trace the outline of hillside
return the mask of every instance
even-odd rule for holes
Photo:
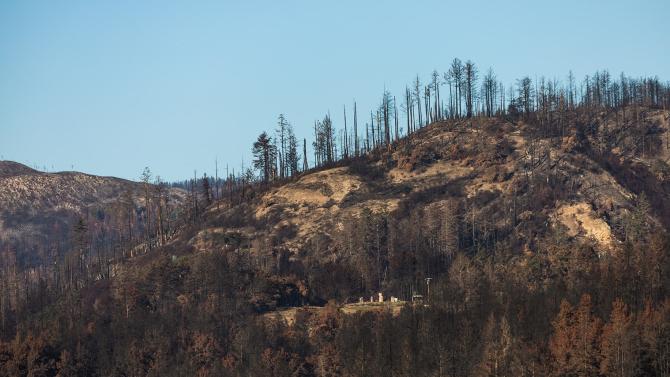
[[[670,111],[638,107],[607,111],[576,110],[547,122],[540,114],[446,120],[433,123],[386,147],[272,182],[240,183],[220,200],[188,217],[169,239],[154,249],[106,264],[108,273],[86,272],[68,288],[50,282],[25,288],[41,306],[7,298],[3,313],[3,339],[11,340],[16,327],[21,340],[0,344],[0,366],[4,362],[9,375],[32,362],[54,371],[75,370],[81,374],[169,375],[266,376],[491,375],[492,365],[501,365],[511,375],[551,375],[556,370],[580,369],[584,363],[570,364],[574,353],[594,371],[604,364],[612,343],[624,336],[641,339],[631,351],[651,356],[639,359],[640,368],[663,369],[657,362],[670,356],[658,345],[668,341],[670,269],[668,230],[670,223]],[[72,277],[72,269],[52,269],[58,283]],[[99,200],[105,200],[94,178],[84,177]],[[6,283],[8,297],[19,297],[20,287]],[[28,182],[40,182],[44,174],[32,173]],[[368,302],[381,293],[385,303]]]
[[[644,110],[637,127],[645,128],[648,151],[640,152],[642,141],[632,137],[622,138],[613,149],[600,139],[578,134],[584,131],[574,126],[561,137],[543,138],[538,129],[522,120],[482,119],[440,122],[433,124],[397,144],[392,152],[309,173],[261,193],[249,202],[233,206],[212,206],[206,214],[205,226],[192,235],[183,235],[182,240],[195,252],[218,252],[243,247],[272,273],[300,270],[311,264],[323,266],[333,263],[346,268],[350,276],[370,274],[372,270],[385,278],[367,282],[353,290],[349,282],[326,282],[313,300],[352,299],[357,294],[369,295],[379,290],[408,297],[436,261],[452,260],[459,250],[473,254],[501,252],[515,256],[510,263],[526,264],[533,256],[546,254],[557,237],[572,247],[587,245],[598,255],[617,254],[637,230],[633,222],[641,204],[649,207],[643,218],[634,220],[644,224],[645,232],[666,231],[670,221],[668,111]],[[359,250],[368,248],[370,227],[383,226],[385,259],[376,266],[362,266]],[[388,277],[388,270],[393,268],[394,258],[406,258],[408,252],[414,259],[427,248],[440,255],[426,255],[414,272],[403,277],[403,284]],[[612,125],[622,114],[602,113],[597,115],[599,132],[612,139],[618,136]]]
[[[114,177],[104,177],[75,172],[44,173],[15,162],[7,161],[0,161],[0,242],[15,250],[20,256],[31,258],[39,251],[48,248],[53,248],[60,244],[69,242],[73,226],[78,217],[98,217],[90,220],[104,221],[105,212],[111,212],[113,207],[120,204],[124,200],[124,196],[133,198],[133,205],[138,208],[142,206],[142,184]],[[173,201],[181,202],[184,194],[179,190],[170,190]]]

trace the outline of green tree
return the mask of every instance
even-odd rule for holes
[[[265,183],[269,182],[272,178],[274,173],[274,162],[276,155],[276,151],[271,139],[266,132],[262,132],[254,143],[252,151],[254,158],[253,162],[254,168],[260,171],[262,175],[263,181]]]

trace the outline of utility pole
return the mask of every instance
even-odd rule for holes
[[[425,279],[427,286],[427,292],[426,301],[429,301],[430,293],[430,281],[433,279],[429,277],[427,278],[425,278]]]

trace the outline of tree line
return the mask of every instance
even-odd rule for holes
[[[508,86],[498,79],[491,67],[480,77],[479,67],[470,60],[463,62],[455,57],[446,72],[433,71],[428,82],[422,83],[418,75],[406,88],[400,104],[389,91],[384,90],[378,106],[370,112],[369,120],[361,120],[362,127],[359,131],[359,114],[356,102],[353,103],[353,119],[348,119],[346,104],[343,108],[342,128],[337,131],[330,113],[314,123],[311,164],[308,164],[307,139],[303,139],[302,151],[291,125],[284,114],[279,114],[275,135],[262,132],[252,146],[253,164],[262,183],[290,177],[309,169],[331,165],[335,162],[389,149],[402,137],[410,136],[427,125],[449,119],[464,119],[476,117],[521,116],[527,121],[531,116],[540,121],[574,110],[597,111],[601,109],[612,109],[629,106],[643,106],[649,108],[670,108],[670,83],[661,81],[658,77],[634,78],[621,74],[615,78],[606,69],[587,76],[579,83],[570,71],[565,81],[543,77],[536,79],[525,76]]]

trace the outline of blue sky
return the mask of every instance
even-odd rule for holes
[[[508,84],[524,75],[564,78],[571,68],[578,78],[604,68],[633,75],[655,75],[670,80],[670,39],[667,28],[670,0],[605,1],[387,1],[383,2],[325,1],[55,1],[7,0],[0,2],[0,157],[53,170],[71,170],[137,179],[145,165],[169,181],[192,176],[194,171],[213,173],[216,157],[222,170],[227,162],[238,170],[243,159],[249,163],[251,143],[262,130],[273,130],[279,113],[285,113],[300,137],[310,137],[313,122],[330,110],[337,128],[342,125],[342,106],[358,102],[359,111],[365,113],[377,103],[385,86],[398,96],[417,73],[425,80],[433,69],[444,72],[453,58],[472,59],[483,72],[490,67]]]

